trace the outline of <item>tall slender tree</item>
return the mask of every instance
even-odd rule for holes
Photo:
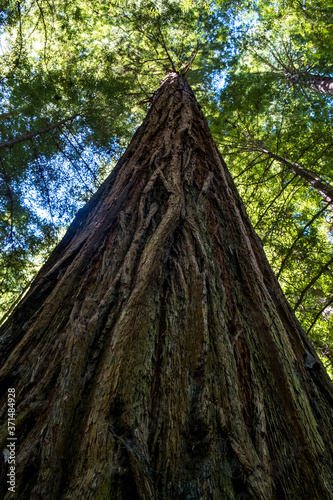
[[[207,124],[189,85],[181,74],[171,73],[166,77],[153,100],[147,116],[114,171],[78,215],[23,300],[1,330],[2,446],[7,447],[7,390],[15,388],[17,417],[16,438],[16,498],[165,499],[203,498],[208,499],[332,499],[333,490],[333,392],[331,382],[282,293],[224,163],[215,146]],[[9,498],[6,465],[1,475],[1,497]]]

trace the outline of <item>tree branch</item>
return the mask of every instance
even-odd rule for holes
[[[55,124],[49,125],[49,126],[42,129],[36,130],[30,133],[23,135],[19,137],[5,142],[1,144],[0,145],[0,150],[6,149],[7,148],[11,148],[15,145],[26,141],[55,129],[60,126],[64,124],[74,120],[79,115],[78,113],[74,115]]]
[[[278,279],[285,265],[295,246],[297,242],[303,235],[307,228],[309,228],[314,221],[329,207],[330,203],[327,203],[324,207],[320,209],[304,227],[299,233],[289,249],[282,262],[279,270],[276,276],[277,276]]]

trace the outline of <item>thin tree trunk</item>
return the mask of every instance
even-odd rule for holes
[[[283,165],[285,165],[290,171],[294,173],[300,178],[304,180],[311,186],[320,194],[324,201],[329,202],[331,205],[333,202],[333,187],[324,180],[318,176],[317,176],[305,167],[299,163],[288,159],[272,152],[265,146],[261,145],[259,148],[262,152],[266,153],[270,158],[274,159]]]
[[[257,140],[245,131],[241,131],[246,138],[248,142],[249,149],[252,151],[260,151],[264,153],[269,157],[275,160],[281,164],[287,167],[289,171],[293,173],[298,177],[306,182],[317,191],[317,192],[323,199],[325,201],[331,204],[333,203],[333,187],[323,179],[312,172],[303,165],[275,153],[270,150],[261,140]],[[237,129],[237,125],[231,124]]]
[[[156,94],[149,112],[114,171],[87,205],[80,212],[19,306],[1,330],[1,380],[3,409],[2,449],[6,447],[7,432],[6,411],[7,387],[16,389],[16,490],[18,499],[167,499],[246,499],[259,500],[282,499],[329,500],[333,493],[332,440],[333,431],[332,384],[279,288],[225,165],[214,144],[206,122],[190,88],[182,75],[169,74]],[[5,466],[2,476],[2,498],[9,498]]]

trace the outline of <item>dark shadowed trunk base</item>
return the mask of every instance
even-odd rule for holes
[[[183,77],[172,74],[165,79],[142,126],[137,131],[124,156],[98,192],[79,214],[18,308],[1,330],[1,379],[3,409],[1,442],[3,449],[7,447],[7,387],[16,389],[16,499],[74,499],[148,500],[155,499],[274,500],[327,500],[333,498],[332,437],[333,433],[332,384],[284,298],[251,225],[225,165],[218,152],[194,95]],[[12,498],[7,489],[8,464],[3,464],[0,498]]]

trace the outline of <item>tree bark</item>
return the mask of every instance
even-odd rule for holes
[[[7,446],[7,388],[16,388],[16,494],[18,499],[200,499],[300,499],[331,499],[333,494],[332,440],[333,430],[333,386],[281,291],[225,165],[214,144],[206,122],[189,85],[182,75],[168,74],[154,98],[150,111],[113,172],[77,217],[17,309],[1,329],[2,449]],[[9,498],[5,464],[2,471],[1,498]]]

